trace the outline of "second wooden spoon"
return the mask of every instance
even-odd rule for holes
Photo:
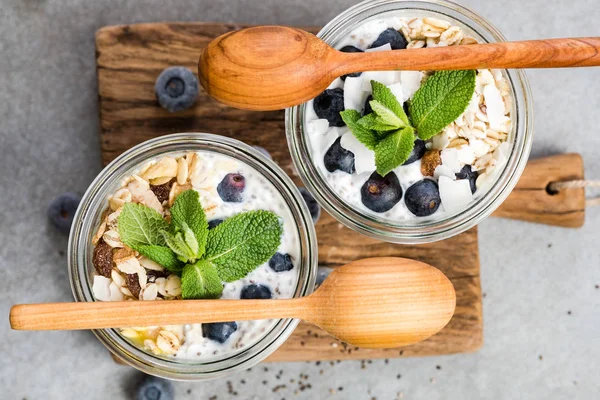
[[[343,341],[357,346],[375,348],[393,348],[418,342],[431,336],[443,328],[451,318],[455,309],[455,292],[451,282],[437,269],[418,261],[401,258],[384,257],[359,260],[334,270],[318,289],[311,296],[281,300],[189,300],[61,303],[18,305],[13,306],[10,313],[10,321],[12,329],[27,330],[55,330],[92,329],[137,326],[152,326],[204,322],[220,322],[240,320],[278,318],[300,318],[319,326]]]
[[[269,110],[282,109],[303,103],[317,96],[338,76],[359,71],[388,70],[442,70],[496,68],[548,68],[600,66],[600,38],[551,39],[501,43],[480,44],[364,53],[343,53],[334,49],[322,40],[308,32],[295,28],[280,26],[258,26],[228,33],[213,40],[202,52],[199,62],[199,77],[202,85],[209,95],[221,102],[234,107],[255,110]]]

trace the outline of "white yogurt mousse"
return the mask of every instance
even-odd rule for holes
[[[243,291],[260,284],[260,295],[266,292],[273,298],[290,298],[294,296],[299,278],[300,243],[294,219],[283,197],[267,179],[249,165],[229,157],[211,152],[194,152],[185,154],[175,153],[151,161],[132,173],[131,177],[124,179],[121,186],[108,200],[109,206],[105,213],[93,241],[94,247],[103,246],[112,254],[110,262],[102,267],[102,260],[93,259],[96,270],[93,283],[93,292],[96,300],[104,301],[181,299],[181,282],[180,277],[125,246],[120,240],[118,230],[118,217],[125,202],[137,202],[153,208],[164,216],[170,216],[169,210],[177,196],[185,190],[193,189],[198,192],[210,227],[223,219],[251,210],[268,210],[278,215],[282,219],[283,232],[280,245],[274,258],[256,268],[242,279],[224,284],[221,299],[240,299]],[[203,329],[203,324],[192,324],[177,326],[146,327],[121,329],[121,333],[142,348],[155,354],[193,360],[210,359],[254,344],[272,328],[277,320],[260,320],[256,321],[239,321],[224,327],[217,327],[213,330],[221,340],[212,339]],[[224,201],[217,188],[228,174],[239,174],[245,179],[240,202]]]
[[[475,90],[472,99],[464,113],[435,136],[421,144],[421,154],[415,154],[416,161],[399,166],[392,171],[397,177],[402,189],[402,198],[388,210],[377,212],[364,204],[360,190],[376,169],[374,152],[358,141],[348,127],[334,116],[344,109],[353,109],[365,116],[371,89],[371,79],[386,85],[401,104],[408,104],[416,92],[433,73],[428,71],[368,71],[336,79],[327,89],[337,89],[320,104],[319,97],[308,102],[305,107],[304,126],[313,161],[333,192],[354,208],[392,223],[403,223],[443,218],[444,214],[460,212],[485,193],[497,177],[507,159],[512,147],[512,100],[509,83],[503,70],[479,70],[476,77]],[[409,18],[392,16],[369,21],[357,27],[336,46],[344,52],[371,51],[400,51],[404,48],[414,48],[472,44],[478,42],[461,27],[435,18]],[[416,216],[406,205],[408,187],[425,179],[437,182],[441,203],[435,212],[426,216]],[[346,158],[332,166],[331,153],[345,154]],[[329,161],[325,160],[328,150],[330,155]]]

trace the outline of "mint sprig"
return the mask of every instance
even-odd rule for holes
[[[476,70],[458,70],[456,71],[439,71],[432,76],[416,91],[409,107],[410,114],[420,139],[427,140],[434,136],[461,115],[466,109],[473,96],[475,88]]]
[[[340,113],[343,120],[356,138],[369,149],[375,152],[375,162],[377,173],[384,176],[403,163],[409,158],[414,146],[415,135],[424,140],[430,139],[461,115],[467,107],[473,95],[475,84],[475,71],[439,71],[427,80],[416,92],[409,106],[411,118],[409,119],[402,105],[388,87],[379,82],[371,80],[373,100],[369,102],[373,112],[362,117],[358,110],[345,110]]]
[[[236,215],[227,219],[209,232],[207,246],[206,259],[213,263],[222,279],[228,283],[242,278],[259,265],[267,261],[274,255],[278,248],[283,230],[281,222],[278,216],[271,212],[260,210],[255,210]]]
[[[191,189],[180,194],[171,208],[171,223],[167,223],[157,211],[140,204],[126,203],[118,219],[118,226],[120,237],[124,244],[176,274],[182,275],[182,298],[218,298],[223,290],[223,282],[231,282],[242,278],[273,256],[279,247],[283,229],[279,217],[272,212],[261,210],[245,212],[229,218],[212,230],[208,230],[208,223],[197,192]]]

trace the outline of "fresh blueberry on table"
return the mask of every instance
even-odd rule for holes
[[[272,297],[271,290],[267,286],[260,284],[252,284],[242,287],[240,299],[271,299]]]
[[[422,158],[426,150],[425,141],[424,141],[420,139],[416,139],[414,143],[414,147],[409,157],[402,165],[407,165],[412,163]]]
[[[222,200],[226,202],[242,202],[243,198],[243,192],[245,188],[245,178],[243,175],[236,173],[228,173],[218,185],[217,187],[217,191]]]
[[[469,180],[471,191],[474,194],[476,190],[476,181],[479,175],[477,171],[472,171],[472,167],[469,165],[465,165],[459,172],[455,174],[455,175],[458,180],[467,179]]]
[[[415,183],[406,190],[405,199],[405,203],[410,212],[419,217],[428,216],[434,213],[438,209],[441,202],[438,185],[434,180],[425,179]]]
[[[406,49],[408,42],[400,32],[392,28],[388,28],[380,34],[376,40],[372,44],[369,48],[377,48],[389,43],[392,49],[393,50]]]
[[[81,200],[80,196],[74,193],[68,192],[60,195],[51,201],[47,211],[47,215],[51,223],[60,231],[67,234],[69,233],[73,221],[74,215]]]
[[[340,112],[344,110],[344,93],[343,89],[338,88],[334,89],[328,89],[321,93],[314,99],[313,106],[315,112],[319,118],[328,120],[330,126],[334,126],[338,127],[345,126],[345,124],[341,117]]]
[[[324,156],[324,164],[329,173],[338,170],[351,174],[355,172],[355,162],[354,155],[351,151],[344,149],[341,145],[341,137],[339,137],[326,152]]]
[[[399,181],[395,173],[393,172],[388,173],[384,178],[375,171],[364,184],[361,189],[361,200],[364,205],[371,210],[380,213],[388,211],[398,203],[402,197],[402,189]]]
[[[207,338],[218,342],[223,343],[236,331],[238,327],[236,322],[224,322],[220,323],[202,323],[202,330],[203,336]]]
[[[148,375],[146,375],[138,384],[135,390],[135,400],[174,400],[174,393],[173,384],[168,380]]]
[[[224,220],[225,219],[220,218],[216,218],[209,221],[208,222],[208,229],[212,229],[216,227],[221,224]]]
[[[320,217],[321,211],[321,207],[312,195],[307,189],[303,187],[298,187],[299,190],[310,212],[313,222],[316,223]]]
[[[272,157],[270,153],[263,147],[255,145],[253,147],[269,159],[272,160]]]
[[[175,112],[184,110],[190,107],[196,102],[198,93],[198,81],[196,75],[190,70],[182,66],[168,67],[160,73],[155,83],[155,92],[160,106],[171,112]]]
[[[349,45],[341,48],[339,51],[347,53],[360,53],[364,51],[354,46]],[[356,77],[360,76],[363,72],[354,72],[356,73],[351,73],[346,75],[342,75],[340,78],[345,81],[346,77]]]
[[[273,271],[278,272],[290,271],[294,267],[289,254],[284,254],[277,252],[269,261],[269,266]]]
[[[373,100],[373,96],[371,95],[370,95],[366,98],[365,102],[364,107],[361,114],[363,116],[370,114],[373,112],[370,102]]]

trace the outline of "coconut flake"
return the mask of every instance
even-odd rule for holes
[[[435,149],[442,150],[446,148],[449,144],[450,141],[447,134],[445,132],[441,132],[443,133],[437,135],[432,138],[432,148]]]
[[[403,91],[402,84],[399,82],[387,86],[400,104],[404,103],[403,96]]]
[[[420,88],[423,75],[422,71],[400,71],[400,79],[402,86],[403,93],[404,97],[402,101],[403,102],[411,98],[418,89]]]
[[[482,140],[476,139],[472,139],[469,141],[469,145],[471,148],[475,157],[478,158],[482,157],[487,154],[490,150],[490,145]]]
[[[145,257],[141,257],[139,260],[140,264],[145,268],[150,270],[159,271],[163,271],[164,267],[157,263]]]
[[[344,108],[347,110],[351,109],[361,111],[368,95],[363,89],[363,80],[362,75],[358,77],[347,77],[345,81],[344,88]]]
[[[111,301],[111,292],[110,290],[111,280],[99,275],[95,275],[94,277],[92,289],[95,298],[102,301]]]
[[[109,287],[110,291],[110,301],[120,301],[124,300],[124,296],[120,289],[120,287],[114,282],[112,282]]]
[[[441,176],[438,182],[441,202],[443,205],[445,210],[449,212],[455,212],[461,210],[472,201],[473,197],[470,186],[469,180],[465,179],[457,180],[453,180],[445,176]]]
[[[391,51],[392,49],[390,44],[388,43],[378,47],[366,49],[365,52],[372,52],[387,51]]]
[[[363,91],[371,93],[371,85],[370,81],[374,80],[379,82],[386,86],[391,85],[400,81],[399,72],[397,71],[367,71],[362,74],[363,82]]]
[[[457,149],[457,157],[458,161],[462,164],[467,164],[471,165],[473,164],[475,160],[475,156],[472,148],[468,145],[462,145],[461,147]]]
[[[324,135],[327,131],[329,127],[329,123],[327,119],[318,119],[310,121],[309,121],[306,126],[306,127],[308,134],[317,136],[318,135]]]
[[[451,179],[454,180],[456,179],[456,175],[452,169],[442,164],[436,167],[434,171],[434,175],[433,175],[436,180],[440,180],[438,179],[443,176]]]
[[[348,132],[342,136],[340,144],[344,148],[352,152],[354,155],[356,173],[360,174],[364,172],[371,172],[376,169],[375,162],[375,156],[374,152],[368,149],[364,144],[360,143],[356,137],[350,132]]]
[[[483,90],[487,112],[487,117],[488,117],[491,129],[498,130],[502,128],[502,124],[504,121],[505,113],[504,115],[505,108],[502,97],[500,92],[494,84],[490,84],[485,86]]]
[[[451,169],[456,173],[460,172],[462,167],[460,162],[458,159],[458,153],[456,148],[447,148],[441,151],[441,155],[442,163]]]

